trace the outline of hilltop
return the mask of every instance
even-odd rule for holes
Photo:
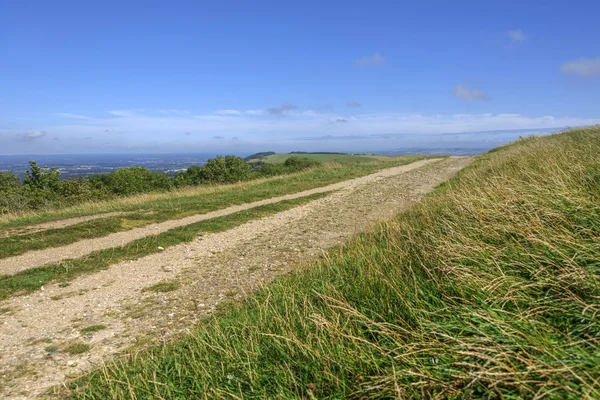
[[[198,325],[185,338],[104,367],[72,385],[74,398],[149,397],[364,398],[600,398],[600,354],[598,345],[600,300],[600,202],[600,128],[595,127],[539,138],[527,138],[487,153],[416,206],[288,276],[282,277],[241,303],[235,303]],[[153,385],[147,385],[147,376],[153,376]]]
[[[599,325],[595,316],[600,309],[600,223],[600,128],[594,127],[543,137],[527,137],[478,157],[429,157],[371,158],[370,162],[314,164],[299,172],[227,185],[183,188],[173,192],[145,194],[38,214],[26,214],[0,220],[7,234],[0,238],[0,285],[2,380],[4,395],[19,393],[26,399],[79,373],[67,386],[56,386],[51,392],[69,398],[275,398],[418,398],[427,397],[478,398],[596,398],[600,393]],[[99,369],[95,365],[118,354],[122,355]]]

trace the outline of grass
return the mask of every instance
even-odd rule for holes
[[[162,233],[133,241],[124,246],[96,251],[82,257],[27,270],[11,275],[0,275],[0,301],[13,295],[30,293],[37,290],[41,287],[55,281],[59,281],[59,286],[79,276],[96,272],[121,261],[134,260],[150,254],[162,251],[159,247],[165,249],[172,246],[193,240],[204,233],[218,232],[227,230],[252,220],[277,213],[325,196],[329,193],[320,193],[300,198],[257,207],[236,213],[175,228]]]
[[[309,153],[305,154],[275,154],[259,159],[251,160],[248,162],[260,161],[275,164],[283,164],[289,157],[294,156],[305,158],[307,158],[325,163],[338,163],[342,164],[353,163],[371,163],[375,161],[383,159],[383,157],[343,154],[318,154]]]
[[[72,343],[63,349],[63,353],[64,352],[70,355],[76,355],[84,353],[90,350],[91,346],[87,344],[81,343]]]
[[[180,286],[180,283],[176,281],[163,281],[150,286],[146,287],[142,289],[142,292],[153,292],[160,293],[173,291],[177,290]]]
[[[50,345],[46,347],[45,350],[48,353],[54,353],[58,351],[59,349],[60,348],[56,345]]]
[[[600,398],[600,157],[600,128],[595,127],[541,138],[528,138],[485,155],[415,207],[369,233],[361,235],[310,268],[281,278],[252,296],[248,301],[234,305],[201,323],[186,338],[120,358],[72,383],[69,397],[82,399],[133,398],[294,398],[317,399],[364,398],[380,399],[395,398],[509,399],[532,398],[565,399]]]
[[[116,232],[128,230],[132,228],[217,210],[232,206],[306,190],[369,174],[386,167],[408,164],[427,157],[420,156],[386,157],[387,161],[375,160],[369,163],[349,165],[326,166],[283,177],[273,178],[239,184],[185,189],[170,193],[142,195],[99,203],[92,203],[62,210],[16,216],[0,217],[0,229],[13,229],[31,224],[112,211],[127,211],[125,215],[101,218],[58,229],[54,229],[23,235],[0,238],[0,258],[4,258],[19,255],[32,250],[38,250],[70,244],[79,240],[100,237]]]
[[[83,334],[87,334],[97,332],[106,329],[106,326],[104,325],[99,324],[97,325],[92,325],[84,328],[79,331]]]

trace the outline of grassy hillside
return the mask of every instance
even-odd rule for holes
[[[191,335],[171,344],[135,353],[129,358],[122,358],[73,383],[72,397],[91,399],[118,398],[469,398],[600,398],[600,192],[600,128],[589,128],[541,138],[529,138],[487,154],[416,207],[370,233],[363,235],[309,268],[281,279],[252,296],[247,302],[232,306],[199,325]]]
[[[266,162],[264,163],[280,164],[284,163],[289,157],[296,156],[313,160],[325,163],[330,163],[335,162],[343,164],[350,163],[360,163],[373,162],[381,158],[376,156],[368,156],[344,154],[316,154],[312,153],[292,154],[282,154],[278,153],[257,159],[247,160],[251,163],[259,161]]]

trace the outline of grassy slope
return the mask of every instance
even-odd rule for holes
[[[73,384],[73,397],[91,399],[118,398],[476,398],[600,398],[600,200],[600,128],[594,128],[541,138],[527,139],[487,154],[420,204],[371,233],[362,235],[308,270],[282,278],[245,301],[205,321],[186,339],[121,358]]]
[[[84,205],[65,210],[35,214],[29,214],[20,218],[10,218],[0,219],[0,229],[18,228],[34,222],[39,223],[79,215],[88,215],[109,211],[130,211],[130,214],[97,219],[64,228],[5,238],[0,238],[0,258],[18,255],[31,250],[37,250],[69,244],[84,239],[105,236],[111,233],[125,230],[171,219],[175,219],[225,208],[231,206],[302,191],[369,174],[386,167],[406,164],[425,158],[420,156],[404,156],[381,161],[373,160],[369,163],[338,166],[326,166],[291,175],[242,184],[193,189],[186,189],[172,193],[136,196],[115,201]]]
[[[285,162],[289,157],[294,156],[316,160],[325,163],[331,163],[335,162],[343,164],[350,163],[365,163],[372,162],[381,158],[381,157],[335,154],[314,154],[310,153],[308,154],[275,154],[260,159],[250,160],[250,162],[260,161],[268,163],[281,164]]]

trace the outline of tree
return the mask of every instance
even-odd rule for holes
[[[21,183],[19,178],[15,174],[11,172],[0,172],[0,192],[6,193],[14,191]]]
[[[43,169],[39,167],[35,161],[29,161],[30,171],[26,171],[25,174],[24,184],[34,189],[57,191],[60,185],[60,171],[52,167],[49,170],[48,166],[44,166]]]

